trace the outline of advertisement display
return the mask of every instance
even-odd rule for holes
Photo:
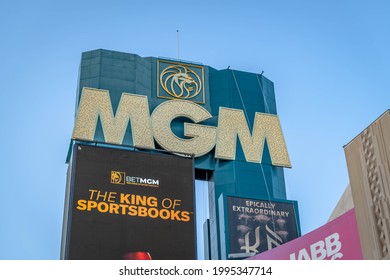
[[[65,258],[70,259],[154,259],[158,260],[175,259],[196,259],[195,246],[194,185],[193,159],[169,154],[160,154],[75,144],[73,149],[72,162],[72,180],[70,186],[70,195]]]
[[[286,201],[282,202],[267,200],[260,200],[227,196],[229,240],[230,249],[229,252],[229,258],[233,258],[245,255],[257,254],[269,250],[296,238],[299,236],[296,209],[296,204],[292,201]]]
[[[280,246],[272,250],[262,253],[248,259],[263,260],[325,260],[323,259],[330,260],[340,259],[349,260],[362,260],[362,253],[354,209],[352,209],[341,216],[319,228],[309,233],[286,244]]]

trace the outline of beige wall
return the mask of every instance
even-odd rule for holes
[[[351,188],[349,184],[348,185],[341,197],[338,203],[332,213],[328,221],[329,222],[342,215],[354,207],[351,190]]]
[[[390,152],[390,111],[388,110],[373,123],[344,147],[350,181],[351,192],[356,213],[356,215],[364,259],[390,259]]]

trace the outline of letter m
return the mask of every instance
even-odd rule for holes
[[[235,160],[237,137],[240,142],[247,162],[261,163],[262,158],[265,139],[267,142],[273,166],[291,167],[290,161],[281,128],[278,116],[269,114],[260,113],[256,112],[254,121],[252,133],[250,131],[243,110],[220,107],[218,125],[218,132],[216,150],[216,158],[232,160]]]
[[[109,93],[107,90],[94,89],[90,88],[83,88],[81,99],[77,114],[74,128],[72,136],[73,139],[82,140],[93,141],[99,116],[101,121],[104,138],[106,143],[121,144],[122,145],[129,121],[131,126],[133,145],[150,148],[154,148],[153,136],[151,128],[148,101],[146,96],[124,93],[122,94],[115,116],[114,115],[113,109]]]

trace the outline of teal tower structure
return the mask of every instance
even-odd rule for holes
[[[187,61],[155,57],[141,57],[135,54],[99,49],[82,53],[79,76],[76,106],[76,111],[84,88],[95,88],[109,91],[113,109],[115,114],[123,92],[147,96],[150,112],[171,97],[162,95],[163,88],[159,74],[164,69],[172,65],[184,65],[190,67],[202,82],[203,87],[197,97],[192,100],[209,111],[212,117],[201,124],[217,127],[220,107],[234,108],[244,111],[246,120],[251,132],[254,124],[254,117],[256,112],[277,115],[274,87],[273,83],[263,75],[230,69],[219,70],[209,66]],[[197,179],[209,181],[209,222],[208,239],[210,245],[208,259],[229,259],[229,235],[225,208],[227,196],[260,199],[268,201],[283,201],[287,200],[286,193],[283,167],[273,166],[267,143],[265,141],[263,156],[261,163],[247,162],[239,140],[234,161],[214,158],[214,149],[210,152],[195,159],[195,173]],[[184,138],[183,121],[189,121],[183,118],[179,118],[172,121],[171,128],[178,137]],[[104,135],[101,123],[99,119],[94,138],[95,142],[104,142]],[[126,131],[123,143],[124,148],[133,145],[130,125]],[[297,211],[296,216],[299,231],[299,221]],[[173,172],[171,176],[181,176]],[[160,148],[157,142],[155,148]]]

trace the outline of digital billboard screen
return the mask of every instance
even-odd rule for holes
[[[227,208],[229,236],[229,258],[235,258],[238,256],[256,254],[266,251],[299,237],[299,233],[296,209],[296,204],[292,201],[284,201],[284,202],[269,200],[262,200],[227,196]]]
[[[130,259],[134,256],[149,256],[153,259],[195,259],[196,254],[195,237],[194,194],[194,180],[193,159],[169,154],[160,154],[119,149],[75,144],[73,149],[72,162],[72,179],[71,179],[65,255],[65,259]]]

